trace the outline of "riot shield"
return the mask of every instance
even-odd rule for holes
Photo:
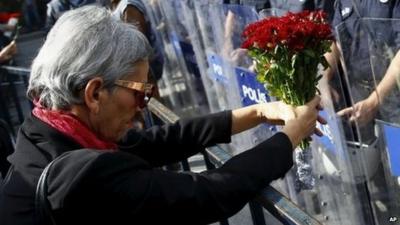
[[[241,42],[241,32],[248,23],[258,20],[258,16],[254,8],[236,5],[208,4],[195,3],[194,8],[200,28],[200,43],[203,43],[203,47],[199,49],[206,59],[207,65],[207,75],[213,83],[212,88],[214,86],[219,109],[231,109],[268,101],[268,96],[264,87],[256,82],[254,73],[247,69],[252,65],[252,61],[249,59],[245,50],[240,48]],[[231,146],[234,154],[249,148],[272,135],[273,127],[262,126],[234,137]]]
[[[193,49],[189,38],[189,34],[183,24],[183,18],[182,10],[178,1],[160,1],[146,1],[144,2],[149,13],[152,26],[156,29],[160,46],[165,55],[164,60],[164,68],[161,82],[160,83],[160,94],[166,102],[167,105],[176,111],[180,116],[186,116],[202,114],[209,112],[208,102]]]
[[[400,162],[398,155],[400,147],[394,144],[400,136],[398,132],[398,127],[400,123],[400,98],[398,82],[398,63],[393,63],[400,55],[396,55],[400,42],[400,20],[394,19],[364,18],[341,23],[336,27],[337,41],[338,45],[341,50],[341,57],[343,73],[339,74],[345,87],[345,96],[337,106],[337,110],[343,117],[344,135],[350,150],[357,156],[354,163],[359,165],[359,173],[363,175],[358,190],[364,189],[363,202],[368,201],[371,213],[375,224],[390,224],[389,220],[397,220],[399,209],[399,203],[400,195],[397,169]]]

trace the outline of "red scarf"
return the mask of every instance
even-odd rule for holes
[[[65,135],[71,138],[85,148],[89,148],[103,150],[117,150],[117,146],[115,143],[111,142],[104,141],[100,139],[83,123],[75,116],[66,112],[60,111],[56,111],[48,110],[35,103],[36,107],[32,111],[33,115],[40,119],[42,121],[54,128]]]

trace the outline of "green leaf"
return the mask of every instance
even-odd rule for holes
[[[304,58],[304,62],[306,65],[310,64],[310,58],[305,56]]]
[[[330,65],[329,64],[324,56],[323,55],[320,59],[320,63],[323,65],[324,69],[324,70],[330,67]]]
[[[317,84],[319,80],[322,79],[323,75],[318,75],[316,78],[316,82]]]
[[[305,55],[310,57],[315,58],[316,56],[314,52],[315,51],[313,51],[309,49],[304,49],[304,51],[302,51],[306,54]]]

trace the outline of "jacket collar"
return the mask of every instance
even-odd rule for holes
[[[40,161],[47,164],[47,163],[63,153],[69,151],[80,149],[83,147],[70,138],[64,135],[55,129],[51,127],[37,118],[31,114],[31,115],[26,118],[19,131],[16,143],[16,149],[14,154],[9,157],[9,161],[12,163],[16,161],[25,161],[24,158],[28,161],[33,157],[37,158]]]

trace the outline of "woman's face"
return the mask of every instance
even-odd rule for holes
[[[137,112],[141,111],[140,107],[141,100],[143,100],[143,93],[129,88],[117,85],[113,91],[109,92],[100,105],[98,113],[95,120],[95,124],[92,123],[92,129],[102,138],[108,141],[117,142],[124,136],[129,129],[133,127],[134,117]],[[124,77],[123,80],[145,83],[147,82],[149,67],[148,60],[144,61],[139,61],[134,64],[135,70],[134,72]]]

